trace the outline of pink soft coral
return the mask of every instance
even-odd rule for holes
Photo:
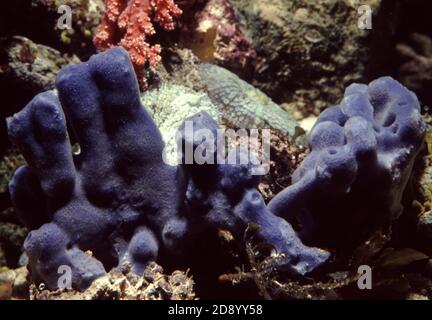
[[[160,61],[161,46],[157,44],[152,46],[147,42],[147,38],[155,33],[153,22],[156,22],[166,30],[170,30],[174,29],[174,23],[173,18],[180,16],[182,12],[172,0],[104,0],[106,8],[106,12],[102,19],[98,31],[93,40],[96,47],[101,50],[105,50],[114,46],[119,45],[123,47],[128,51],[136,72],[141,82],[142,87],[146,87],[146,82],[142,75],[143,67],[147,62],[152,66],[156,66]]]

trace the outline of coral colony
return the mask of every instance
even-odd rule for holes
[[[228,157],[236,159],[235,164],[217,164],[217,160],[202,164],[195,161],[171,167],[163,162],[164,143],[158,129],[140,101],[138,83],[127,53],[123,48],[114,48],[94,56],[87,62],[69,66],[59,72],[56,83],[57,90],[39,94],[20,112],[8,119],[9,137],[20,149],[29,164],[16,170],[9,186],[13,202],[22,221],[31,230],[24,244],[33,278],[51,288],[57,288],[58,267],[65,264],[71,267],[74,287],[83,290],[95,279],[126,262],[130,264],[133,272],[141,275],[147,264],[160,258],[181,256],[194,243],[188,242],[192,235],[219,228],[228,230],[239,240],[249,224],[259,225],[258,236],[285,257],[280,267],[298,276],[306,275],[329,262],[330,253],[315,246],[338,250],[342,242],[348,247],[365,239],[369,233],[389,223],[401,214],[401,197],[424,136],[425,129],[416,96],[391,78],[381,78],[368,85],[353,84],[348,88],[340,105],[329,108],[321,114],[309,137],[311,152],[293,176],[293,184],[281,192],[266,206],[257,188],[261,178],[252,174],[253,162],[242,148],[234,148]],[[217,134],[219,127],[207,113],[202,112],[186,120],[180,128],[181,157],[185,156],[184,149],[196,150],[202,147],[202,139],[194,133],[204,129]],[[82,151],[77,155],[73,155],[65,120],[70,121],[71,133],[78,141]],[[218,153],[217,146],[213,145],[201,151],[205,158],[215,160]],[[192,122],[194,134],[185,134],[186,121]]]
[[[145,80],[142,76],[143,72],[143,67],[148,63],[152,66],[156,66],[160,61],[161,46],[157,44],[152,46],[148,42],[147,38],[155,34],[154,23],[158,23],[162,27],[167,30],[173,30],[175,25],[172,18],[181,16],[182,12],[172,0],[105,0],[106,11],[103,17],[98,31],[93,40],[96,47],[100,50],[105,50],[120,45],[128,51],[131,60],[138,75],[139,80],[145,88]]]

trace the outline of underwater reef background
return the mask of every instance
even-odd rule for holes
[[[0,86],[2,101],[0,108],[0,299],[296,299],[432,299],[432,35],[430,0],[156,0],[17,0],[0,2]],[[167,165],[162,159],[163,148],[170,163],[183,156],[171,138],[172,132],[186,132],[187,121],[193,122],[195,131],[226,129],[271,129],[269,172],[261,177],[252,176],[252,159],[241,165],[198,164]],[[358,290],[359,267],[369,265],[373,273],[373,290]],[[69,265],[72,269],[72,288],[58,289],[58,266]],[[358,23],[362,4],[371,9],[372,29],[360,29]],[[62,4],[71,8],[71,28],[59,28]],[[183,137],[182,144],[196,151],[200,141]],[[215,160],[219,151],[216,145],[205,158]],[[231,157],[242,159],[244,150],[238,147]]]

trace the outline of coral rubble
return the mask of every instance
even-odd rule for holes
[[[145,267],[142,277],[130,272],[127,266],[123,266],[121,270],[113,270],[104,276],[93,282],[92,285],[83,292],[74,290],[60,289],[53,291],[48,290],[42,287],[37,287],[33,284],[30,288],[30,298],[34,300],[191,300],[195,299],[194,286],[194,280],[182,271],[175,271],[170,275],[165,275],[162,268],[154,262]]]

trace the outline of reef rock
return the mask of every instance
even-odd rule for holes
[[[21,106],[31,100],[34,95],[42,91],[53,89],[56,75],[60,68],[74,61],[76,62],[80,60],[75,57],[68,57],[62,54],[58,51],[47,46],[35,43],[27,38],[19,36],[9,37],[0,40],[0,87],[2,88],[3,96],[6,102],[0,110],[0,132],[5,132],[5,117],[9,116],[18,111]],[[0,134],[0,142],[1,148],[6,145],[6,134]]]
[[[286,107],[291,110],[299,110],[304,116],[312,112],[316,115],[330,104],[336,103],[347,85],[367,78],[369,74],[374,74],[384,63],[380,63],[380,59],[386,56],[383,51],[392,46],[385,46],[391,37],[396,2],[376,0],[359,1],[325,0],[321,1],[311,0],[272,0],[268,1],[254,0],[230,0],[246,30],[246,34],[252,39],[252,46],[257,54],[257,62],[250,81],[255,86],[261,89],[279,103],[286,103]],[[358,25],[364,11],[359,14],[358,10],[361,5],[368,5],[372,14],[372,29],[360,29]]]
[[[399,43],[396,48],[397,52],[402,56],[403,62],[398,71],[398,76],[405,85],[412,90],[413,90],[422,98],[424,105],[430,105],[432,100],[431,99],[430,87],[432,86],[432,38],[424,34],[416,33],[412,33],[407,42]]]
[[[7,188],[10,178],[15,170],[26,162],[23,157],[16,149],[11,149],[4,155],[0,162],[0,194],[3,194],[7,192]],[[1,206],[0,204],[0,209],[5,209]]]
[[[28,88],[34,92],[38,92],[54,88],[54,84],[55,78],[59,70],[65,65],[73,61],[64,56],[58,51],[47,46],[37,44],[27,38],[19,36],[15,36],[9,39],[3,39],[2,44],[3,58],[1,69],[2,76],[8,76],[8,79],[3,81],[18,82],[21,87]],[[75,62],[79,61],[77,58]]]
[[[2,1],[0,4],[0,36],[19,35],[26,37],[37,43],[43,44],[54,48],[61,51],[72,52],[83,58],[87,57],[94,49],[92,43],[92,36],[99,22],[100,16],[104,7],[103,0],[70,0],[66,1],[58,0],[17,0],[15,1]],[[64,5],[69,7],[71,15],[71,28],[59,28],[58,22],[64,22],[61,18],[67,11],[64,10]]]
[[[418,183],[417,183],[419,199],[414,201],[413,205],[419,209],[417,220],[417,232],[420,237],[428,243],[432,240],[432,128],[430,115],[427,119],[426,146],[427,146],[422,165],[421,172]]]

